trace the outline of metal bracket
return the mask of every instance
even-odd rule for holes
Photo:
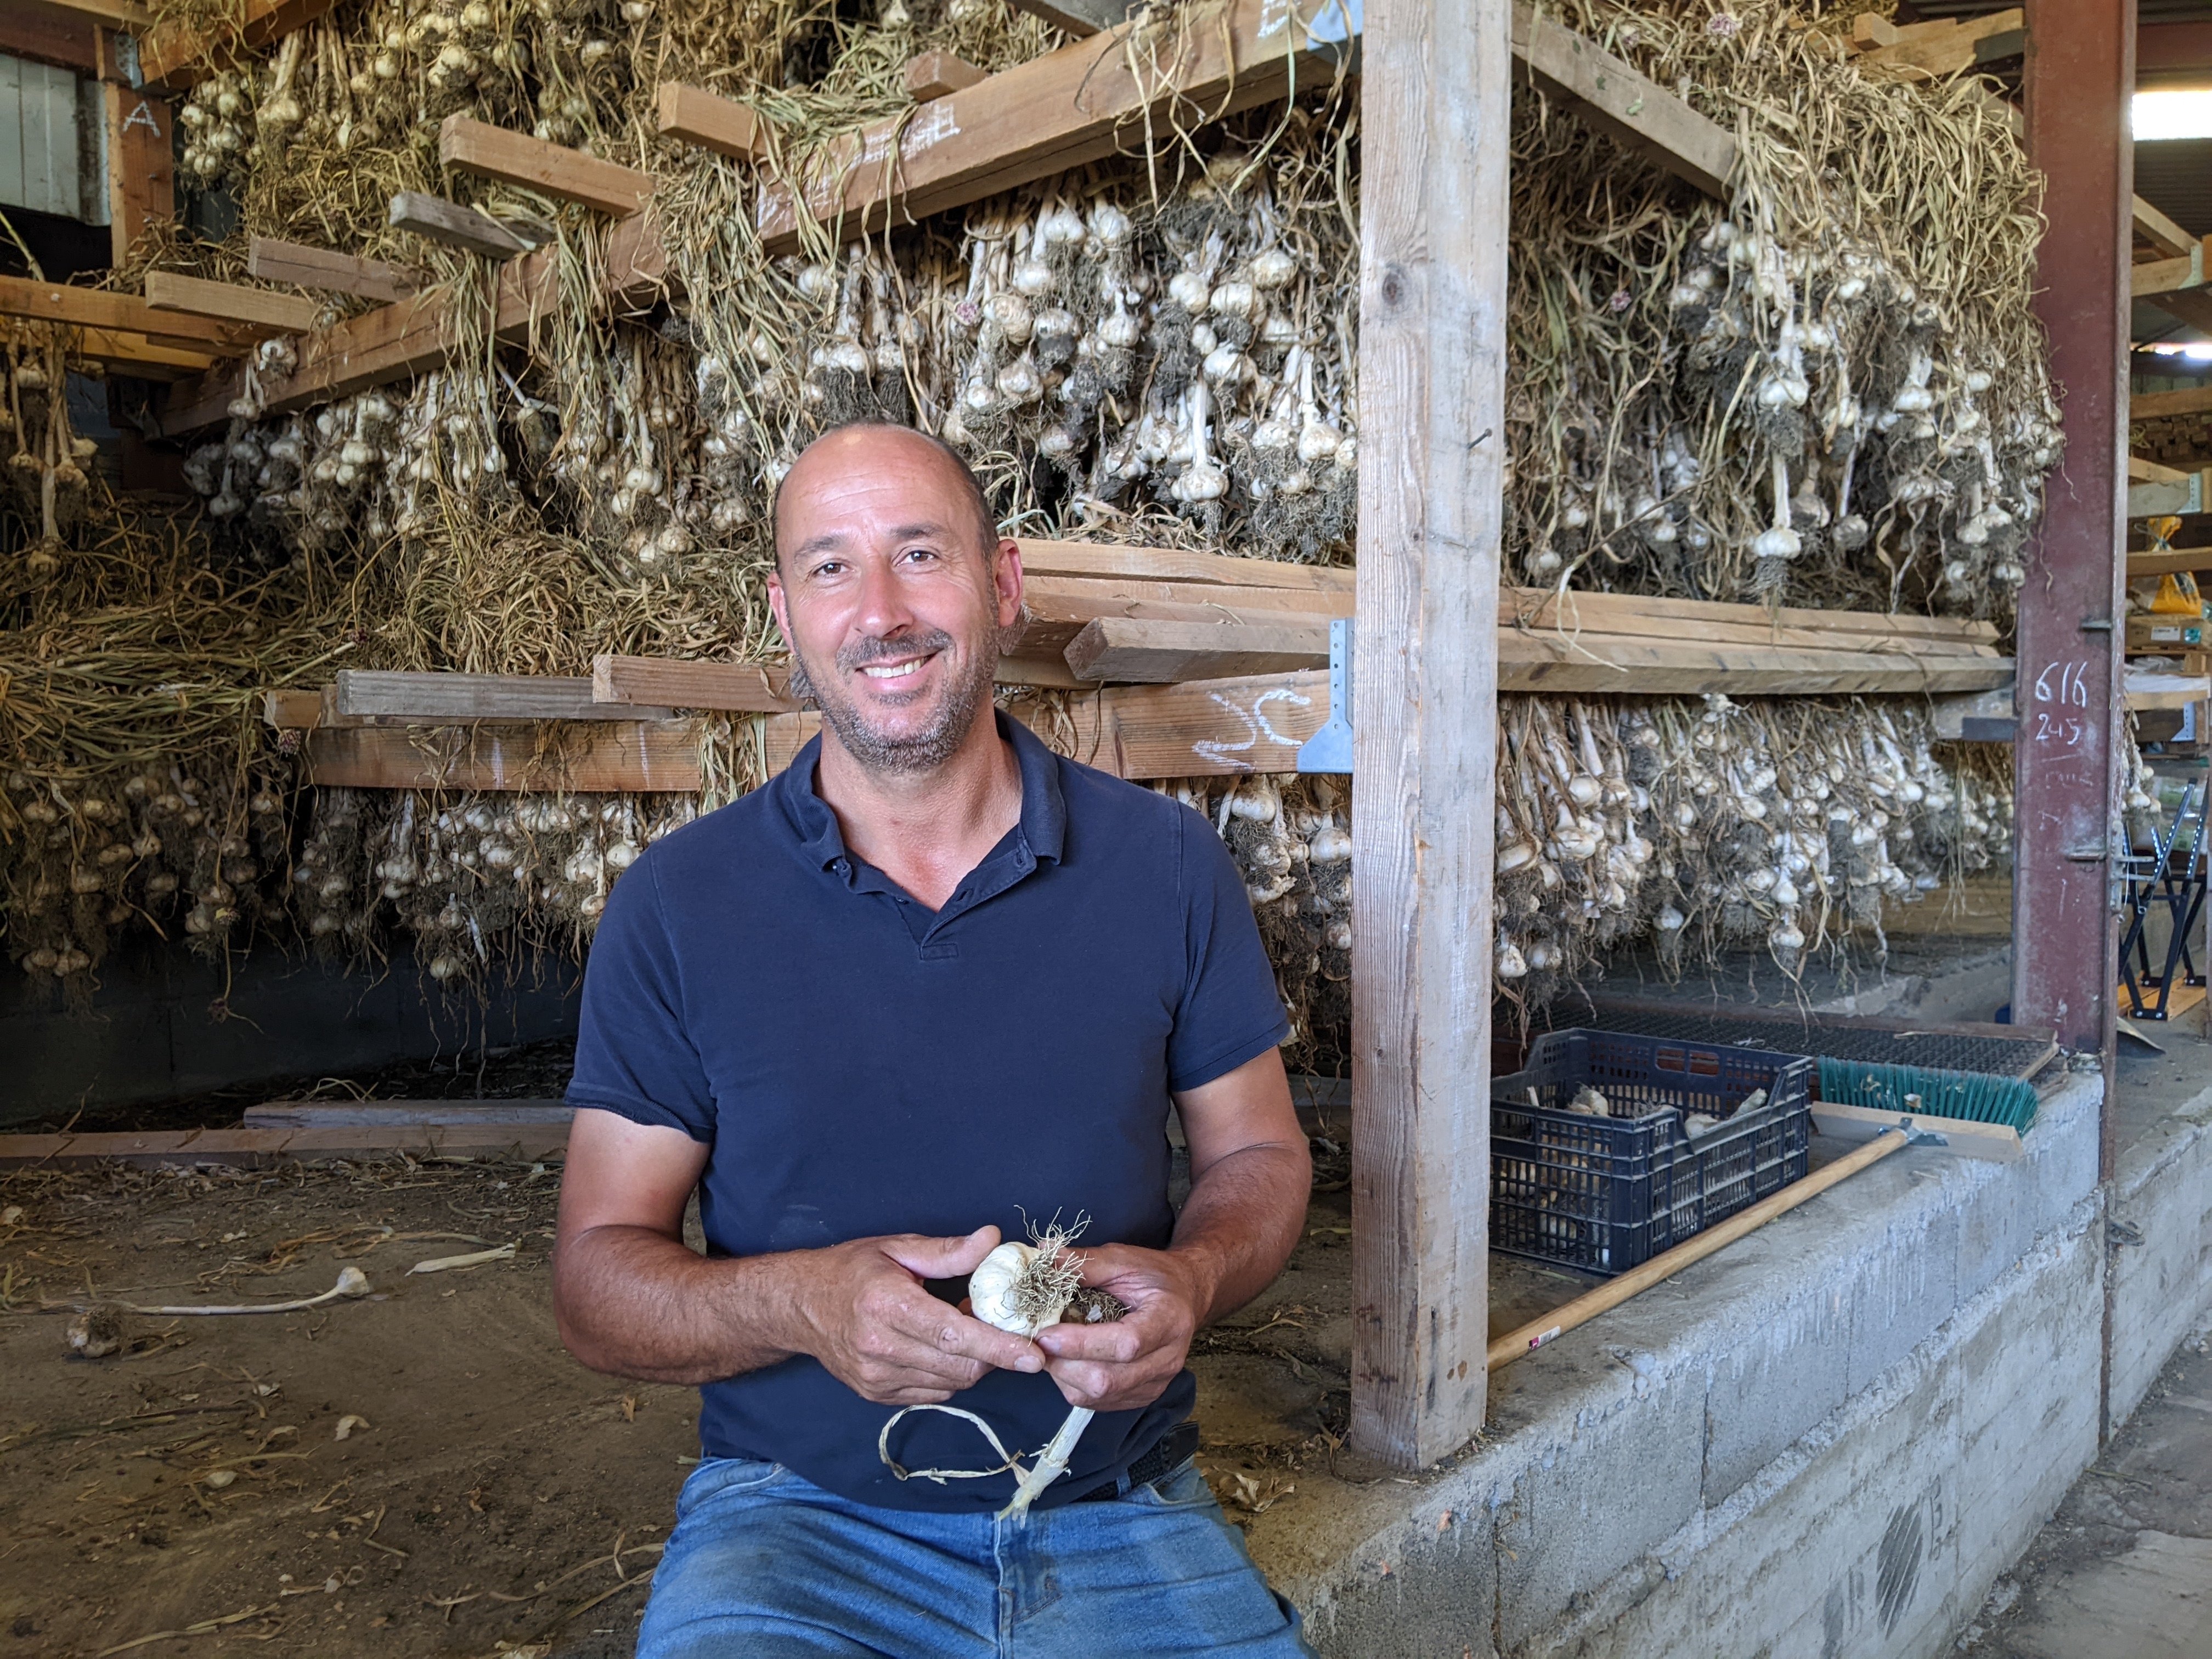
[[[1908,1146],[1948,1146],[1949,1141],[1946,1135],[1919,1127],[1911,1115],[1900,1116],[1896,1126],[1905,1136]]]
[[[1353,769],[1352,713],[1354,629],[1353,619],[1339,617],[1330,620],[1330,708],[1326,723],[1299,748],[1297,758],[1297,772],[1350,775]]]

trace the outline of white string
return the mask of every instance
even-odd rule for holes
[[[1012,1471],[1019,1480],[1026,1480],[1029,1474],[983,1419],[970,1411],[942,1404],[925,1403],[903,1407],[886,1420],[878,1436],[878,1457],[902,1482],[915,1478],[930,1479],[941,1485],[947,1480],[988,1478]],[[933,1469],[907,1470],[891,1457],[887,1445],[893,1428],[908,1413],[917,1411],[937,1412],[964,1419],[977,1429],[1003,1461],[996,1467],[983,1470]]]

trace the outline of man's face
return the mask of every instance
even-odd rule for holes
[[[872,771],[910,773],[932,769],[957,750],[988,701],[1000,647],[1019,614],[1022,574],[1014,544],[987,541],[964,486],[949,461],[924,440],[891,428],[835,434],[808,449],[787,480],[778,515],[778,565],[769,581],[771,604],[794,657],[796,689],[813,696],[844,749]]]

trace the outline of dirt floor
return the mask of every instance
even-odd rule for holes
[[[2212,1331],[2201,1334],[2171,1362],[2137,1413],[2075,1487],[2023,1559],[2001,1578],[1982,1613],[1957,1644],[1979,1659],[2212,1659]]]
[[[0,1174],[0,1656],[184,1654],[236,1648],[342,1656],[627,1655],[677,1490],[696,1453],[694,1394],[587,1374],[558,1346],[547,1275],[559,1166],[389,1160],[263,1170],[27,1171]],[[1263,1297],[1196,1344],[1203,1466],[1232,1516],[1285,1520],[1340,1486],[1387,1478],[1345,1450],[1351,1338],[1349,1160],[1340,1131],[1323,1118],[1308,1231],[1286,1273]],[[120,1352],[95,1359],[71,1351],[73,1314],[94,1301],[152,1307],[278,1301],[329,1291],[349,1266],[367,1274],[370,1292],[295,1313],[242,1317],[125,1314]],[[1586,1280],[1499,1261],[1498,1329],[1572,1297]],[[510,1244],[512,1259],[423,1273],[416,1264]]]

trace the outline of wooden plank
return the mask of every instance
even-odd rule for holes
[[[258,235],[250,238],[248,272],[258,279],[338,293],[387,303],[411,297],[422,286],[419,275],[390,263]]]
[[[0,316],[22,317],[34,320],[145,337],[158,343],[202,348],[216,355],[241,354],[252,349],[259,331],[234,323],[158,309],[139,296],[0,276]]]
[[[1350,1439],[1359,1452],[1407,1470],[1424,1468],[1467,1443],[1483,1426],[1487,1359],[1487,1235],[1495,778],[1503,501],[1511,34],[1510,0],[1378,0],[1366,8],[1362,124],[1358,635],[1352,744],[1362,808],[1354,817],[1352,1008],[1352,1332]]]
[[[2134,712],[2185,709],[2203,704],[2212,698],[2212,678],[2204,676],[2133,674],[2128,676],[2124,694],[2127,708]],[[2176,683],[2167,685],[2156,683],[2169,679]]]
[[[618,218],[640,211],[656,186],[648,173],[455,112],[445,118],[439,130],[439,160],[449,169],[464,174],[490,179],[582,204]]]
[[[1328,665],[1329,627],[1324,619],[1303,623],[1261,625],[1215,622],[1162,622],[1110,617],[1085,623],[1065,650],[1067,668],[1079,679],[1097,682],[1158,684],[1273,673]]]
[[[1135,580],[1243,587],[1279,588],[1351,595],[1354,587],[1353,570],[1130,544],[1076,543],[1023,538],[1017,543],[1025,576],[1127,577]]]
[[[171,106],[162,98],[110,82],[100,88],[107,148],[107,183],[112,264],[123,265],[135,243],[150,225],[172,222],[175,215],[174,157]]]
[[[228,53],[234,39],[236,49],[251,55],[330,11],[338,0],[243,0],[233,15],[238,26],[235,33],[211,40],[180,23],[157,26],[139,39],[140,74],[148,85],[188,86],[198,78],[212,56]]]
[[[219,358],[206,350],[156,341],[141,333],[87,328],[79,331],[70,349],[71,355],[108,363],[130,366],[143,378],[176,380],[208,370]]]
[[[393,228],[419,234],[436,242],[495,260],[506,260],[527,252],[530,245],[501,222],[464,205],[421,192],[404,191],[393,195],[389,204],[387,223]]]
[[[246,1108],[241,1127],[250,1129],[293,1129],[348,1127],[405,1128],[428,1127],[474,1130],[521,1125],[568,1125],[575,1109],[562,1100],[357,1100],[274,1101]]]
[[[2127,464],[2127,477],[2131,483],[2148,483],[2185,484],[2192,476],[2192,472],[2167,466],[2138,457],[2130,456]]]
[[[46,6],[111,27],[133,31],[147,29],[153,23],[150,12],[134,0],[42,0]]]
[[[768,152],[762,121],[752,107],[679,82],[662,82],[656,90],[656,125],[660,134],[703,148],[732,159],[750,162],[762,161]]]
[[[950,52],[931,51],[918,55],[907,63],[901,76],[905,91],[918,102],[925,102],[971,87],[986,78],[986,71]]]
[[[1674,633],[1680,626],[1702,629],[1712,624],[1792,629],[1942,643],[1953,648],[1993,644],[2000,636],[1996,624],[1967,619],[1891,613],[1782,607],[1771,612],[1763,605],[1625,594],[1572,592],[1555,597],[1549,590],[1508,589],[1511,609],[1501,602],[1500,617],[1543,624],[1556,617],[1567,628],[1609,626],[1614,632]]]
[[[1078,41],[902,115],[873,123],[826,146],[807,179],[775,183],[762,191],[755,223],[768,252],[782,253],[799,246],[799,188],[803,183],[806,211],[850,240],[895,218],[907,222],[964,204],[1141,143],[1151,122],[1215,118],[1281,98],[1291,86],[1326,81],[1340,50],[1295,28],[1286,31],[1281,0],[1231,0],[1201,24],[1169,15],[1134,53],[1128,49],[1128,25]]]
[[[263,691],[263,722],[277,730],[311,730],[321,723],[324,703],[323,693],[313,689],[286,688]]]
[[[2184,287],[2147,297],[2147,302],[2193,329],[2212,334],[2212,294],[2201,288]]]
[[[1850,33],[1850,41],[1856,49],[1863,50],[1894,44],[1901,38],[1901,31],[1894,22],[1879,14],[1865,13],[1855,16]]]
[[[289,376],[263,375],[260,384],[268,412],[285,412],[404,379],[443,362],[454,343],[446,291],[435,289],[307,336],[300,342],[300,365]],[[617,222],[609,233],[605,257],[608,304],[616,310],[647,307],[666,290],[665,255],[651,214],[642,214]],[[549,248],[510,262],[500,273],[494,329],[501,341],[520,341],[561,302],[555,252]],[[228,404],[242,391],[242,375],[234,370],[219,372],[174,390],[161,416],[162,435],[175,436],[225,421]]]
[[[626,707],[644,704],[724,711],[780,712],[798,708],[798,702],[783,695],[789,672],[785,665],[732,664],[608,654],[595,657],[589,692],[597,704]]]
[[[111,1160],[138,1166],[258,1164],[262,1160],[287,1158],[301,1160],[364,1157],[477,1158],[509,1155],[532,1161],[562,1152],[568,1138],[567,1123],[516,1123],[491,1125],[347,1126],[0,1135],[0,1167],[86,1165]]]
[[[2128,418],[2131,422],[2181,416],[2212,412],[2212,385],[2170,392],[2132,394],[2129,402]]]
[[[1696,641],[1613,636],[1568,640],[1553,632],[1500,634],[1497,646],[1499,689],[1521,691],[1656,695],[1802,696],[1961,692],[1993,689],[2012,684],[2014,665],[2008,659],[1704,645]]]
[[[506,792],[698,792],[705,784],[699,757],[701,727],[696,720],[603,722],[575,731],[560,742],[549,742],[544,728],[480,726],[438,728],[352,727],[313,731],[306,745],[309,781],[319,785],[378,788]]]
[[[1534,85],[1594,129],[1710,196],[1725,200],[1736,156],[1736,142],[1730,133],[1591,41],[1524,4],[1516,4],[1512,13],[1513,49]]]
[[[1851,60],[1865,72],[1887,78],[1932,79],[1959,74],[2006,55],[2016,55],[2025,46],[2026,21],[2024,9],[2014,9],[1984,15],[1923,34],[1899,31],[1904,39],[1863,52]]]
[[[2179,482],[2158,482],[2125,484],[2125,514],[2130,520],[2192,515],[2207,510],[2203,472],[2188,472]]]
[[[2186,572],[2212,571],[2212,547],[2169,549],[2163,552],[2130,552],[2126,556],[2126,574],[2130,580]]]
[[[315,326],[323,306],[313,300],[201,279],[169,271],[155,270],[148,272],[144,283],[146,302],[159,310],[179,312],[243,324],[263,332],[305,333]]]
[[[1048,577],[1024,581],[1024,609],[1027,622],[1020,638],[1020,648],[1027,653],[1062,653],[1088,623],[1103,617],[1201,623],[1288,624],[1348,614],[1352,606],[1343,596],[1280,590],[1188,589],[1176,585],[1129,580]],[[1200,596],[1209,592],[1236,598],[1237,604]]]
[[[2160,296],[2203,286],[2205,277],[2203,251],[2200,242],[2187,255],[2134,263],[2130,272],[2131,297],[2136,300],[2154,300]]]
[[[1098,683],[1078,678],[1060,653],[1018,652],[1001,656],[994,669],[994,684],[999,685],[1057,689],[1097,690]]]
[[[2132,228],[2135,237],[2149,244],[2160,255],[2169,257],[2186,256],[2199,240],[2183,229],[2176,222],[2137,194],[2132,198]]]
[[[672,708],[595,701],[592,678],[493,675],[435,672],[423,672],[341,670],[337,678],[337,711],[343,715],[386,717],[429,723],[548,720],[665,720],[673,717]]]

